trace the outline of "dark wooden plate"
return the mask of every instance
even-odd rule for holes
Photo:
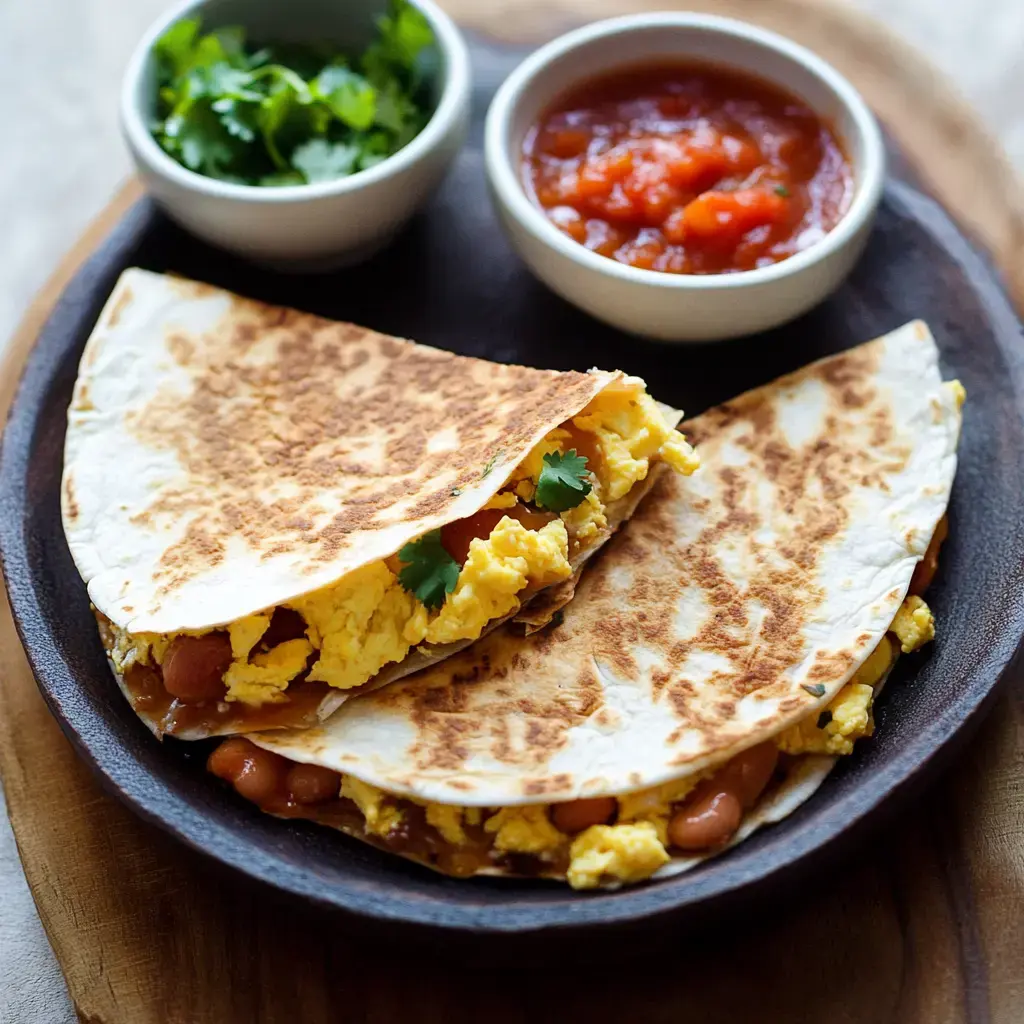
[[[767,334],[709,347],[666,347],[623,336],[584,317],[534,281],[503,242],[486,194],[478,137],[489,93],[521,54],[476,46],[478,86],[474,135],[440,194],[389,250],[359,268],[322,276],[288,277],[256,269],[190,239],[143,201],[135,207],[68,286],[30,355],[0,451],[0,546],[14,615],[43,695],[69,738],[115,793],[143,816],[225,864],[280,889],[365,918],[472,932],[511,933],[632,925],[676,914],[696,922],[810,869],[808,858],[841,837],[858,841],[867,824],[926,779],[979,719],[1024,635],[1024,358],[1020,324],[990,269],[937,204],[896,175],[891,179],[869,248],[850,281],[830,300],[799,321]],[[384,855],[333,832],[263,817],[202,771],[208,745],[158,744],[135,718],[109,676],[85,595],[62,535],[58,499],[65,417],[81,349],[119,272],[130,265],[177,272],[259,298],[365,324],[454,351],[554,368],[620,367],[647,378],[655,394],[694,413],[822,355],[845,348],[920,316],[928,320],[941,346],[944,374],[961,378],[969,393],[960,463],[951,506],[952,532],[931,600],[939,623],[939,639],[925,655],[904,660],[877,707],[877,734],[842,764],[814,799],[792,817],[689,875],[617,893],[581,895],[553,884],[452,880]]]

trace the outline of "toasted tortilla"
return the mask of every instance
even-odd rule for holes
[[[409,540],[480,509],[545,433],[579,412],[621,373],[542,371],[465,357],[291,310],[264,305],[197,282],[131,269],[122,274],[84,351],[68,420],[62,498],[63,523],[72,554],[97,610],[127,632],[167,633],[216,627],[332,584],[354,570],[395,553]]]
[[[170,633],[213,629],[327,586],[370,562],[390,556],[415,537],[480,510],[544,434],[578,413],[622,373],[545,371],[469,358],[287,309],[269,306],[196,282],[131,268],[121,276],[85,348],[68,418],[61,511],[68,543],[96,610],[113,626],[131,633]],[[288,724],[311,724],[328,716],[353,692],[376,688],[465,648],[469,642],[419,649],[352,692],[327,690],[320,704]],[[608,530],[572,558],[576,573],[633,510],[647,488],[642,484],[606,508]],[[557,595],[536,594],[532,620],[541,623],[572,596],[572,586],[559,585]],[[149,727],[160,735],[166,726],[149,701],[139,701],[115,668],[120,686]],[[198,724],[174,732],[187,740],[237,730],[229,717],[217,728]],[[682,414],[662,407],[674,426]]]
[[[889,627],[950,498],[961,418],[956,394],[941,382],[936,345],[924,323],[914,322],[882,338],[814,364],[724,404],[682,425],[702,450],[702,468],[682,486],[671,474],[663,475],[631,521],[584,576],[561,625],[524,638],[504,629],[416,677],[347,705],[319,728],[261,735],[258,744],[295,760],[321,764],[403,797],[462,806],[500,807],[626,794],[711,769],[825,707],[863,663]],[[743,832],[788,813],[820,785],[833,759],[811,758],[748,817]]]

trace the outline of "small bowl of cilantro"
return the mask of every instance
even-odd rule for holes
[[[150,193],[170,217],[206,241],[250,258],[293,269],[335,265],[366,257],[387,243],[437,186],[466,138],[471,84],[467,50],[457,27],[431,0],[276,0],[190,0],[165,16],[141,42],[126,70],[120,116],[126,141]]]

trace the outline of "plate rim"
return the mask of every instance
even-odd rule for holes
[[[166,800],[146,801],[117,782],[69,718],[47,678],[54,668],[44,661],[61,658],[46,629],[38,636],[41,619],[25,538],[27,503],[18,499],[16,484],[33,446],[38,403],[35,399],[62,369],[50,360],[51,350],[65,348],[68,333],[80,334],[84,322],[92,323],[107,294],[126,257],[154,220],[152,201],[143,199],[130,208],[109,236],[81,266],[60,295],[26,359],[0,443],[0,555],[14,622],[39,689],[64,733],[105,786],[136,813],[196,851],[259,882],[324,907],[363,919],[479,935],[516,934],[603,928],[651,922],[720,903],[742,891],[761,887],[825,854],[844,839],[862,833],[883,807],[894,808],[920,780],[920,769],[932,762],[945,761],[978,725],[1024,650],[1024,626],[1016,623],[1009,632],[1016,634],[988,651],[981,669],[992,670],[991,680],[948,707],[958,708],[955,723],[940,715],[886,764],[886,786],[868,790],[869,798],[858,800],[866,788],[855,789],[838,808],[857,804],[841,825],[817,834],[811,829],[786,837],[785,851],[758,850],[766,864],[740,878],[735,871],[705,892],[697,889],[673,899],[675,878],[611,894],[571,895],[559,905],[502,907],[500,915],[489,913],[486,898],[476,908],[443,901],[403,899],[401,886],[384,897],[369,898],[364,890],[344,903],[345,888],[323,891],[298,881],[315,882],[310,869],[294,867],[275,876],[272,857],[261,849],[254,859],[253,848],[225,831],[223,839],[207,843],[176,821]],[[997,346],[1005,359],[1018,396],[1024,396],[1024,345],[1007,345],[1010,334],[1022,335],[1021,324],[996,270],[961,232],[941,205],[909,185],[889,179],[885,197],[921,225],[964,270],[966,276],[992,280],[993,289],[975,293],[994,329]],[[209,822],[197,809],[182,805],[186,817]],[[1024,423],[1024,408],[1017,407],[1018,418]]]

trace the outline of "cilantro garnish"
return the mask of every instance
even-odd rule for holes
[[[480,479],[484,479],[489,475],[497,461],[503,452],[499,449],[487,462],[481,474]]]
[[[578,506],[592,490],[592,485],[587,478],[587,458],[577,455],[575,448],[565,453],[554,452],[544,455],[543,460],[544,464],[537,485],[535,499],[536,506],[556,512],[562,512]]]
[[[809,694],[815,697],[823,697],[826,691],[824,685],[819,683],[815,684],[802,684],[801,688],[805,690]]]
[[[247,47],[243,28],[227,26],[202,35],[200,19],[187,17],[171,26],[153,46],[157,67],[157,117],[151,128],[156,140],[169,155],[188,168],[208,176],[244,184],[279,186],[335,180],[371,167],[401,149],[425,126],[430,114],[429,88],[424,75],[425,50],[435,41],[424,15],[406,0],[391,0],[389,12],[378,20],[378,38],[355,60],[316,45]]]
[[[787,198],[791,195],[790,191],[785,185],[779,184],[774,187],[774,192],[779,196]]]
[[[399,560],[404,564],[398,575],[401,585],[429,609],[439,608],[444,602],[447,594],[454,590],[460,573],[460,566],[442,545],[440,530],[435,530],[402,547],[398,554]]]
[[[816,725],[819,730],[824,729],[831,723],[833,717],[831,711],[825,710],[818,717]]]

